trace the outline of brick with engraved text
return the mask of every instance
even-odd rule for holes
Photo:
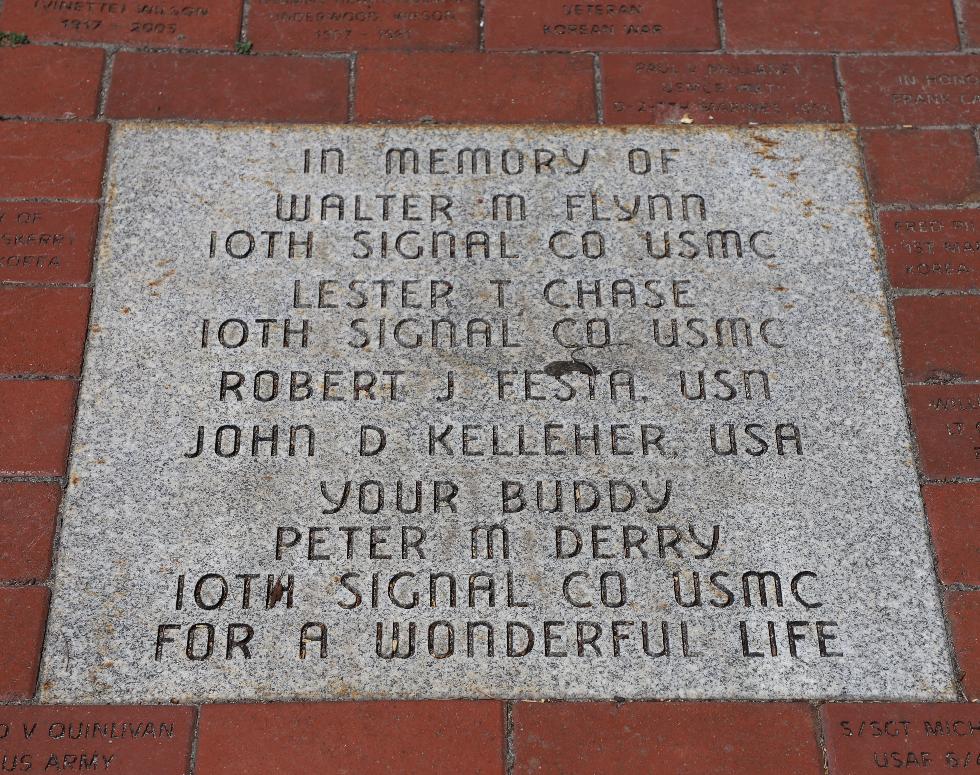
[[[910,124],[920,126],[973,123],[980,121],[980,55],[949,56],[843,57],[840,62],[850,113],[855,123],[869,125]]]
[[[826,703],[820,711],[826,741],[830,772],[834,775],[868,775],[887,769],[930,770],[928,771],[980,767],[980,747],[975,743],[980,734],[980,713],[975,705],[959,703]]]
[[[80,41],[122,43],[138,46],[170,47],[231,48],[238,39],[243,0],[192,0],[186,3],[175,0],[153,3],[139,3],[122,0],[6,0],[0,8],[0,29],[22,32],[37,41]]]
[[[749,123],[834,122],[842,119],[832,59],[828,57],[757,55],[722,56],[685,54],[619,55],[614,54],[601,57],[605,123],[674,123],[688,118],[697,123],[737,124]]]
[[[358,51],[381,49],[443,49],[477,49],[479,20],[476,0],[431,0],[421,3],[410,0],[375,0],[354,4],[338,0],[309,0],[301,5],[285,0],[251,0],[248,22],[249,37],[260,51]]]
[[[980,385],[910,385],[907,389],[909,410],[918,445],[924,475],[931,479],[945,479],[957,477],[980,478]]]
[[[4,771],[41,771],[45,772],[76,771],[135,773],[142,775],[184,775],[190,771],[190,755],[194,708],[177,706],[109,706],[88,705],[84,706],[40,706],[0,707],[0,731],[7,730],[1,740]],[[64,658],[70,658],[70,644],[62,644]]]
[[[710,0],[688,0],[682,4],[665,0],[644,0],[632,3],[578,3],[559,0],[539,0],[532,2],[517,0],[487,0],[485,7],[485,41],[487,50],[589,50],[594,51],[688,49],[713,49],[719,45],[714,3]]]
[[[913,288],[970,290],[980,287],[980,210],[972,209],[952,210],[881,211],[879,217],[891,285],[900,288]]]
[[[32,203],[0,202],[0,281],[37,284],[50,283],[85,283],[89,280],[99,206],[92,204]]]

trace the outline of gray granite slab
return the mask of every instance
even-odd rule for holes
[[[855,138],[846,128],[679,129],[247,127],[122,123],[114,128],[93,307],[41,683],[44,702],[396,697],[635,698],[954,698],[954,684]],[[487,556],[486,526],[494,526],[494,552]]]

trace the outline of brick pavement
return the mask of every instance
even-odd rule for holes
[[[638,4],[581,4],[542,0],[373,0],[369,3],[202,0],[192,3],[0,1],[0,326],[0,699],[0,771],[94,768],[136,773],[299,772],[594,772],[869,773],[889,768],[980,769],[980,714],[967,700],[980,700],[980,167],[976,123],[980,122],[980,3],[975,0],[647,0]],[[57,539],[57,508],[64,477],[88,311],[91,264],[108,132],[114,120],[126,118],[229,121],[682,124],[853,123],[859,127],[918,452],[918,463],[964,702],[930,705],[862,703],[532,703],[485,701],[327,703],[145,708],[51,708],[32,705]],[[67,744],[110,729],[122,733],[105,744]],[[30,42],[19,46],[3,33],[24,33]]]

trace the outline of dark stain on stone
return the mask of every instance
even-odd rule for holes
[[[277,578],[270,591],[268,604],[270,607],[279,603],[284,595],[284,587],[281,578]]]
[[[581,373],[590,376],[595,376],[599,373],[597,369],[588,363],[576,360],[559,360],[548,363],[544,368],[544,372],[548,375],[555,378],[566,376],[573,373]]]

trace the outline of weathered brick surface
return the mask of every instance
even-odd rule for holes
[[[980,0],[960,0],[960,7],[962,11],[962,17],[964,28],[966,45],[973,47],[980,47]]]
[[[928,479],[947,479],[957,477],[980,478],[980,385],[910,385],[907,390],[909,408],[921,458],[923,472]]]
[[[980,731],[980,715],[976,706],[963,703],[902,704],[898,703],[829,703],[820,708],[831,775],[868,775],[886,770],[926,771],[972,769],[980,765],[976,738]]]
[[[793,773],[797,775],[819,775],[822,771],[811,710],[806,704],[763,704],[719,702],[659,703],[517,703],[513,709],[515,774],[558,773],[573,775],[647,773],[654,775],[680,775],[684,773],[725,773],[729,775],[760,775],[764,773]]]
[[[974,55],[948,56],[844,57],[839,61],[852,121],[866,125],[910,125],[922,126],[973,123],[980,121],[980,56]]]
[[[980,585],[980,483],[959,483],[939,485],[924,485],[923,495],[938,560],[939,575],[943,583]]]
[[[116,56],[106,113],[113,118],[191,118],[225,120],[326,123],[346,121],[348,109],[348,63],[344,60],[321,60],[290,57],[255,57],[199,54],[154,54],[123,52]]]
[[[957,663],[961,676],[963,690],[969,700],[980,701],[980,591],[958,591],[947,594],[946,605],[952,631]]]
[[[689,0],[679,3],[668,0],[647,0],[641,3],[578,3],[561,0],[536,0],[530,3],[519,0],[486,0],[484,7],[485,45],[488,50],[565,50],[569,51],[662,50],[717,49],[719,41],[714,0]]]
[[[911,51],[952,50],[959,46],[956,24],[951,0],[893,0],[889,3],[878,0],[798,0],[794,2],[774,2],[770,0],[737,0],[724,4],[728,46],[732,49],[762,49],[816,51]]]
[[[0,748],[7,757],[8,771],[49,772],[101,772],[144,775],[183,775],[190,772],[190,757],[194,710],[190,707],[168,706],[141,706],[44,706],[0,708],[0,730],[9,727],[9,731],[0,741]]]
[[[55,484],[42,484],[10,482],[0,484],[0,581],[33,581],[45,579],[49,575],[54,530],[61,493],[60,487]]]
[[[300,704],[204,705],[201,710],[196,775],[284,775],[296,773],[298,765],[311,772],[357,773],[361,775],[378,775],[397,772],[455,775],[502,775],[504,771],[504,704],[487,701],[422,701],[418,702],[355,702]]]
[[[80,372],[88,318],[90,292],[89,288],[43,288],[8,286],[0,288],[0,374],[38,374],[64,376],[77,376]]]
[[[907,382],[933,382],[980,381],[980,296],[913,296],[895,299],[895,309],[902,345],[904,375]]]
[[[251,0],[248,21],[249,37],[260,51],[339,51],[399,49],[423,50],[430,49],[477,49],[479,34],[478,0],[431,0],[422,4],[411,0],[373,0],[363,3],[353,4],[339,0],[319,0],[298,4],[283,0]]]
[[[879,203],[951,204],[971,201],[980,194],[980,174],[974,137],[969,130],[867,130],[862,133],[873,194]]]
[[[98,97],[105,56],[101,49],[42,46],[20,46],[0,50],[0,116],[12,117],[93,118],[98,108]]]
[[[70,0],[4,0],[0,16],[0,29],[28,34],[33,41],[81,41],[123,43],[133,46],[231,48],[239,37],[242,0],[166,0],[154,3],[129,2],[125,0]]]
[[[357,56],[355,119],[362,121],[415,121],[426,119],[444,122],[595,122],[593,59],[586,55],[485,53],[429,53],[407,54],[371,52]]]
[[[76,383],[68,380],[0,380],[0,438],[4,439],[0,447],[0,475],[24,475],[59,476],[64,473],[75,404]]]
[[[897,288],[913,288],[963,290],[980,288],[980,209],[951,210],[881,211],[879,217],[891,284]]]
[[[97,199],[100,195],[102,176],[109,129],[105,124],[90,122],[54,123],[10,121],[0,123],[0,198],[42,198]]]
[[[676,123],[686,116],[698,124],[833,122],[843,119],[831,57],[805,56],[741,55],[737,56],[658,54],[654,55],[604,55],[601,60],[605,122],[610,123]]]
[[[40,652],[45,626],[49,595],[48,589],[44,587],[17,587],[13,588],[0,588],[0,700],[28,699],[33,696],[38,672]]]

